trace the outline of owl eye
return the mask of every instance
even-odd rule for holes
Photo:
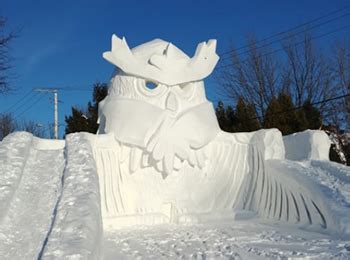
[[[152,90],[156,89],[158,86],[156,83],[149,81],[147,81],[145,85],[147,89]]]
[[[165,92],[167,89],[168,88],[164,85],[160,83],[156,83],[156,82],[149,80],[139,80],[140,84],[138,84],[138,90],[142,95],[147,96],[158,96]]]

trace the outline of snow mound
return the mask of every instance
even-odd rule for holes
[[[66,150],[67,164],[64,173],[62,194],[55,213],[54,225],[49,233],[49,239],[43,255],[45,259],[99,259],[101,247],[102,229],[100,202],[99,185],[96,167],[91,148],[89,138],[92,134],[82,133],[68,135],[66,138]]]
[[[0,144],[0,211],[0,222],[6,214],[15,190],[16,190],[21,178],[23,169],[28,155],[32,140],[32,137],[29,133],[22,132],[14,134],[8,135]]]
[[[50,149],[42,150],[38,149],[33,145],[34,141],[39,145],[42,140],[34,138],[31,134],[20,132],[9,136],[0,144],[0,158],[1,162],[0,177],[0,187],[5,189],[0,194],[1,201],[0,243],[0,259],[36,259],[40,254],[50,226],[55,205],[60,192],[61,177],[65,163],[64,158],[63,149]],[[8,153],[2,154],[3,151]]]
[[[327,135],[324,131],[316,130],[307,130],[302,132],[296,133],[283,137],[283,140],[285,148],[286,155],[286,159],[297,161],[308,160],[329,160],[329,151],[331,143]]]
[[[312,160],[309,162],[303,162],[299,164],[304,167],[303,173],[311,178],[315,182],[320,184],[322,193],[327,197],[329,206],[336,217],[337,215],[337,224],[342,234],[350,235],[350,167],[345,166],[341,164],[327,161]]]

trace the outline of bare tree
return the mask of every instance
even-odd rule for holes
[[[336,53],[335,62],[335,72],[337,88],[339,91],[339,95],[346,95],[350,94],[350,48],[347,42],[337,43],[335,53]],[[350,96],[346,96],[346,97],[338,101],[338,107],[344,112],[337,115],[342,116],[345,120],[347,129],[350,129]]]
[[[0,117],[0,140],[1,140],[9,134],[13,132],[17,129],[17,124],[12,114],[1,114]]]
[[[285,71],[290,83],[289,88],[290,88],[289,93],[292,94],[295,105],[299,107],[303,105],[306,101],[310,101],[312,103],[336,96],[336,89],[334,83],[334,76],[331,67],[331,62],[324,57],[320,49],[316,48],[315,43],[310,32],[306,31],[301,37],[291,36],[284,40],[282,44],[286,57],[286,67]],[[323,112],[326,108],[326,103],[322,103],[319,108]]]
[[[0,94],[2,94],[10,90],[9,79],[10,79],[9,72],[10,68],[11,70],[11,59],[9,53],[9,45],[11,41],[15,38],[15,33],[13,32],[6,32],[6,19],[2,17],[0,17]]]
[[[247,104],[253,104],[256,114],[260,116],[264,114],[267,106],[272,98],[276,96],[287,83],[279,74],[279,62],[268,45],[258,46],[255,36],[247,38],[247,51],[240,53],[235,49],[233,48],[230,52],[231,57],[229,63],[221,68],[216,75],[220,88],[220,94],[229,98],[235,102],[241,97]]]
[[[248,39],[246,51],[240,53],[233,48],[231,51],[231,59],[229,64],[220,67],[217,76],[222,96],[226,96],[236,102],[241,96],[246,103],[253,104],[257,114],[261,119],[265,115],[266,109],[271,100],[276,97],[281,93],[288,93],[292,98],[293,102],[297,108],[301,108],[305,103],[318,103],[317,107],[322,114],[323,118],[327,118],[331,122],[335,121],[330,117],[339,115],[339,111],[333,110],[341,108],[332,102],[321,102],[337,96],[339,92],[335,79],[336,75],[331,57],[323,55],[322,51],[317,47],[310,31],[306,29],[300,32],[281,37],[281,48],[276,47],[272,49],[271,44],[278,42],[275,40],[270,44],[266,41],[260,42],[253,37]],[[342,72],[350,64],[346,62],[345,58],[350,58],[342,52],[339,61],[338,70],[339,78],[350,77]],[[346,81],[343,85],[349,84]]]
[[[45,132],[42,125],[39,124],[35,122],[30,120],[31,121],[24,121],[20,127],[19,128],[20,130],[25,131],[31,133],[36,136],[39,137],[43,137],[45,136]]]

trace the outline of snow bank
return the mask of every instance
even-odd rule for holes
[[[65,140],[44,139],[43,139],[33,136],[32,146],[36,148],[38,150],[57,150],[64,149],[65,145]]]
[[[50,233],[47,245],[43,254],[45,259],[99,259],[101,247],[102,229],[100,206],[100,199],[98,178],[94,159],[92,153],[90,144],[88,139],[91,138],[91,134],[81,133],[68,135],[66,138],[66,157],[67,163],[64,174],[63,183],[63,191],[58,205],[53,227]]]
[[[6,214],[8,208],[12,199],[14,193],[20,181],[25,163],[27,158],[32,140],[32,135],[28,133],[24,132],[18,132],[8,135],[0,144],[0,210],[0,221]]]
[[[284,144],[286,153],[286,159],[298,161],[307,160],[329,160],[329,151],[331,143],[327,135],[324,131],[316,130],[307,130],[302,132],[296,133],[283,137]]]
[[[303,163],[306,169],[305,173],[313,179],[313,181],[318,183],[321,185],[323,193],[326,194],[327,198],[333,202],[329,205],[332,211],[337,217],[338,224],[341,231],[343,233],[350,235],[350,167],[348,167],[338,163],[328,161],[312,160],[312,161]]]
[[[37,259],[48,233],[49,228],[52,222],[52,216],[58,197],[64,165],[63,149],[47,150],[38,150],[33,143],[33,136],[28,133],[14,133],[0,145],[7,147],[7,152],[5,156],[0,155],[2,168],[0,176],[11,176],[8,180],[12,180],[7,187],[7,191],[1,197],[6,200],[1,206],[7,209],[2,208],[1,214],[4,214],[0,226],[0,259]],[[40,138],[36,141],[40,143]]]

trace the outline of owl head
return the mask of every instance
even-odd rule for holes
[[[167,109],[176,115],[189,108],[207,100],[206,99],[203,79],[211,74],[219,58],[216,52],[216,40],[209,40],[207,43],[203,42],[199,44],[193,57],[191,58],[178,48],[170,43],[160,39],[156,39],[138,46],[132,49],[129,48],[125,38],[121,39],[114,35],[112,37],[112,50],[103,54],[103,57],[117,67],[116,71],[110,83],[109,94],[110,97],[130,98],[144,101],[154,105],[163,109]]]

